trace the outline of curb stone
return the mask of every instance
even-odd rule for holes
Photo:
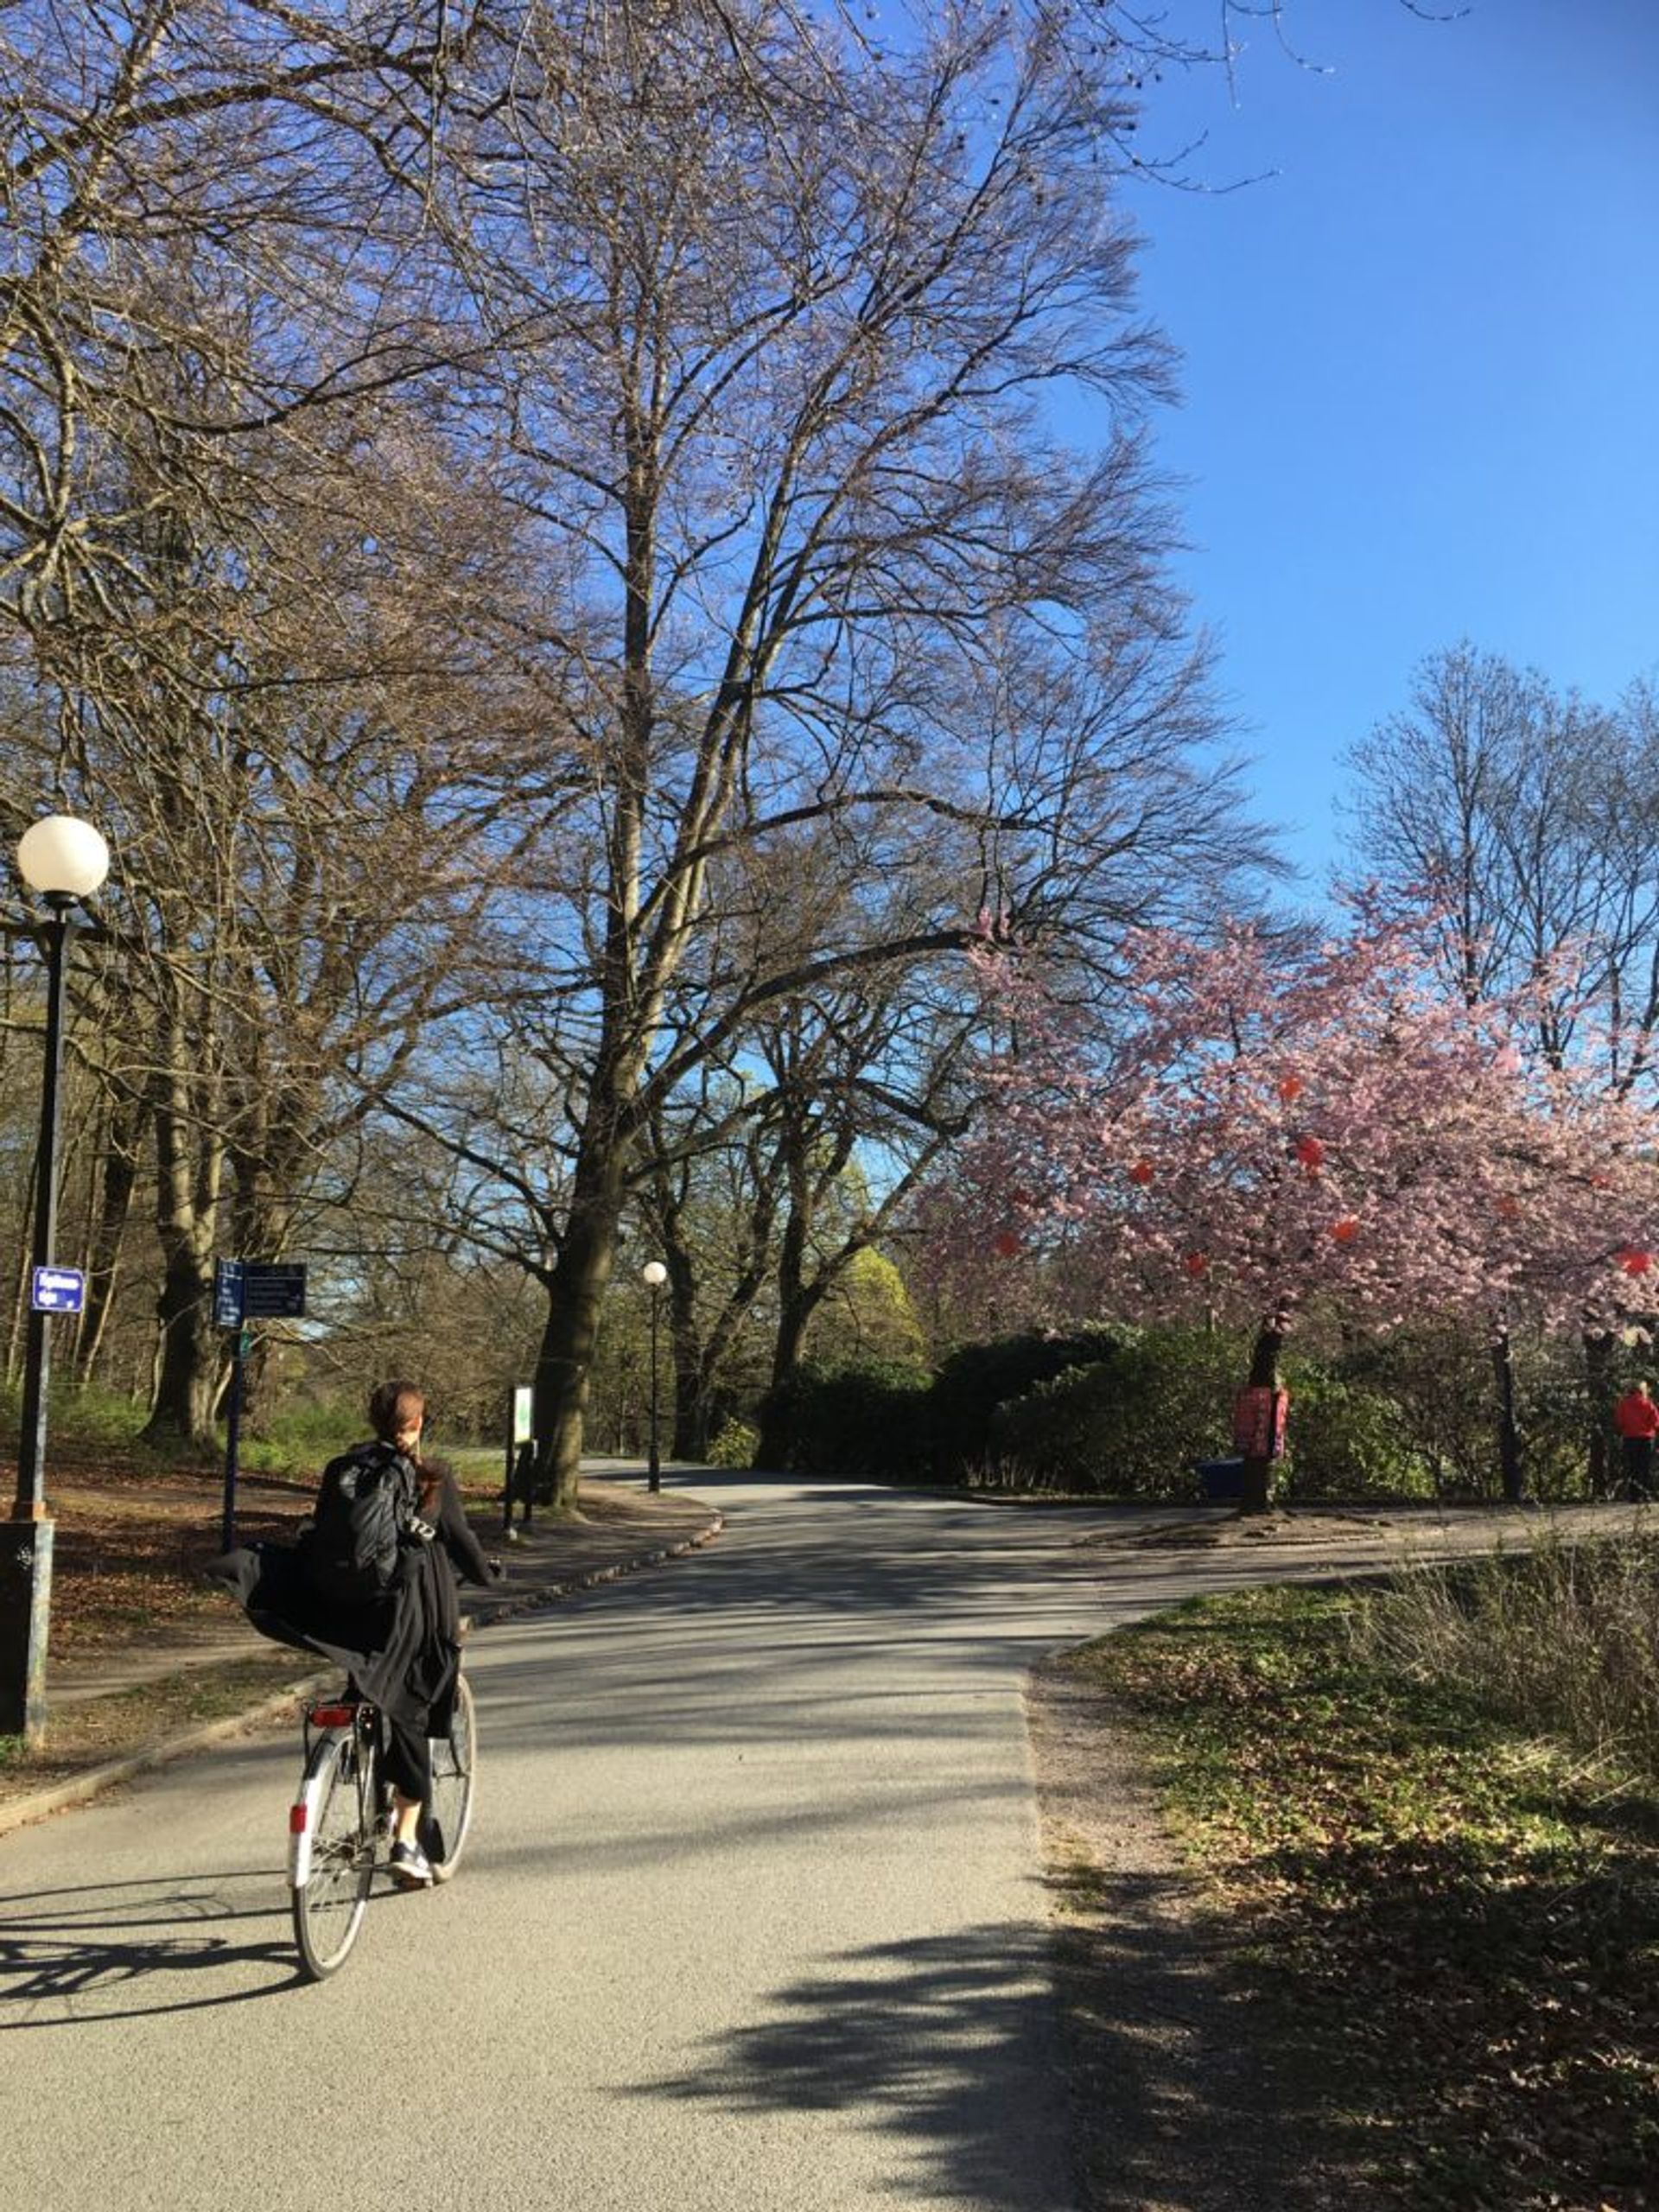
[[[668,1562],[709,1542],[725,1529],[724,1516],[715,1511],[708,1525],[686,1539],[542,1586],[518,1599],[486,1599],[467,1605],[467,1615],[473,1627],[478,1630],[548,1610],[563,1599]]]
[[[0,1836],[92,1799],[142,1774],[237,1738],[288,1713],[296,1701],[326,1688],[338,1678],[331,1668],[296,1680],[236,1713],[159,1740],[54,1785],[0,1805]],[[686,1539],[541,1586],[515,1599],[489,1600],[468,1607],[467,1619],[474,1631],[551,1610],[563,1599],[672,1560],[706,1545],[724,1530],[724,1516],[715,1511],[708,1525]]]
[[[238,1713],[160,1740],[50,1787],[0,1806],[0,1836],[92,1799],[150,1770],[233,1738],[289,1711],[295,1703],[334,1680],[333,1671],[297,1679]]]

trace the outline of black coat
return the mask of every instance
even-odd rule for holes
[[[455,1575],[486,1586],[496,1576],[467,1522],[452,1477],[442,1472],[433,1539],[403,1544],[397,1576],[388,1594],[367,1605],[347,1607],[322,1599],[306,1579],[302,1545],[238,1548],[212,1561],[206,1572],[234,1592],[254,1627],[274,1640],[313,1652],[342,1667],[359,1693],[394,1719],[415,1724],[428,1720],[427,1733],[442,1734],[446,1731],[459,1667],[460,1615]]]

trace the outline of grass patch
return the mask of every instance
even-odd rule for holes
[[[1540,1733],[1557,1735],[1611,1767],[1659,1784],[1659,1541],[1640,1522],[1632,1536],[1574,1542],[1551,1528],[1523,1554],[1465,1560],[1415,1571],[1362,1618],[1376,1656],[1416,1678],[1457,1683],[1482,1707]]]
[[[1300,2040],[1373,2151],[1370,2162],[1391,2202],[1457,2212],[1651,2212],[1659,2167],[1659,1796],[1652,1780],[1520,1715],[1501,1645],[1489,1645],[1484,1667],[1446,1672],[1417,1652],[1403,1664],[1408,1618],[1389,1609],[1423,1601],[1410,1582],[1394,1592],[1256,1591],[1193,1605],[1091,1648],[1081,1662],[1146,1732],[1173,1818],[1194,1859],[1243,1932],[1247,1969],[1293,2042]]]

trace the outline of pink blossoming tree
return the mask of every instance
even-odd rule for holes
[[[928,1207],[934,1253],[959,1280],[995,1268],[1019,1276],[1034,1311],[1141,1317],[1211,1314],[1253,1332],[1249,1385],[1276,1389],[1284,1338],[1310,1306],[1329,1306],[1347,1323],[1383,1329],[1424,1314],[1478,1311],[1494,1323],[1522,1308],[1549,1322],[1607,1326],[1651,1305],[1659,1272],[1659,1186],[1653,1116],[1574,1071],[1531,1066],[1518,1048],[1526,1010],[1512,1001],[1468,1006],[1438,981],[1423,925],[1381,920],[1361,909],[1344,936],[1313,949],[1295,949],[1243,927],[1205,946],[1163,931],[1135,940],[1129,1018],[1110,1046],[1047,995],[1018,957],[985,956],[987,980],[1018,1043],[992,1064],[982,1132]],[[1271,1482],[1267,1456],[1246,1457],[1244,1510],[1266,1510]]]

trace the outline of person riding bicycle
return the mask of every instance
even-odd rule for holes
[[[454,1481],[442,1462],[423,1462],[418,1452],[426,1419],[424,1394],[410,1382],[381,1383],[370,1396],[369,1414],[377,1441],[392,1446],[414,1469],[421,1483],[418,1525],[433,1535],[407,1548],[404,1579],[393,1598],[392,1635],[384,1656],[365,1670],[353,1669],[353,1688],[380,1708],[385,1730],[383,1770],[393,1787],[395,1818],[391,1857],[391,1876],[404,1887],[429,1885],[433,1872],[417,1832],[421,1813],[431,1793],[430,1738],[448,1733],[460,1664],[461,1636],[456,1573],[481,1586],[500,1577],[500,1567],[486,1558],[467,1522]]]
[[[352,1603],[322,1592],[307,1570],[306,1546],[232,1551],[207,1570],[238,1594],[252,1624],[274,1639],[321,1653],[345,1667],[349,1677],[348,1694],[375,1705],[383,1717],[385,1773],[393,1789],[394,1815],[391,1868],[394,1880],[409,1890],[428,1886],[434,1875],[419,1822],[431,1792],[430,1738],[448,1732],[460,1669],[461,1624],[456,1576],[482,1586],[501,1579],[500,1563],[486,1558],[467,1522],[453,1477],[442,1464],[419,1457],[426,1414],[425,1394],[411,1382],[393,1379],[375,1387],[367,1407],[374,1440],[344,1456],[349,1461],[392,1454],[413,1472],[419,1501],[398,1545],[397,1573],[383,1595]]]

